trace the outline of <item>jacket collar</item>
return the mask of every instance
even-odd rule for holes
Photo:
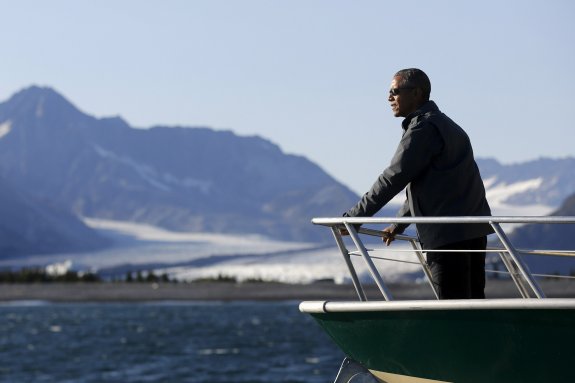
[[[435,102],[430,100],[424,103],[420,108],[413,112],[408,115],[402,122],[402,127],[405,131],[411,126],[413,126],[417,124],[422,116],[434,112],[440,112]]]

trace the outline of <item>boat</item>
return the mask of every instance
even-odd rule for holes
[[[524,254],[575,256],[575,251],[517,249],[511,242],[501,226],[505,224],[575,224],[575,217],[491,217],[449,217],[313,218],[312,223],[330,228],[338,248],[348,268],[358,301],[310,301],[299,303],[300,312],[310,314],[346,355],[341,367],[335,378],[335,383],[412,383],[451,382],[463,383],[558,382],[575,382],[575,298],[547,298],[537,279],[542,276],[532,274],[523,259]],[[367,249],[361,239],[363,235],[384,237],[383,231],[364,227],[391,223],[460,224],[487,223],[491,225],[501,246],[487,248],[488,252],[498,254],[522,298],[469,300],[407,300],[395,301],[373,260],[376,249]],[[381,298],[369,302],[350,256],[358,256],[364,259],[370,275],[381,293]],[[432,289],[430,273],[417,237],[398,235],[396,239],[409,242]],[[346,229],[350,239],[343,239],[341,229]]]

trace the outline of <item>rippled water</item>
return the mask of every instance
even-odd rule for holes
[[[295,382],[330,382],[334,380],[343,355],[312,319],[298,311],[297,302],[258,303],[254,302],[219,303],[93,304],[46,304],[29,302],[24,304],[0,305],[0,382]]]

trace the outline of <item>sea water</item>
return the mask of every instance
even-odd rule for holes
[[[38,302],[21,302],[0,305],[0,382],[223,382],[332,382],[344,356],[309,315],[298,312],[297,302],[162,303],[52,304]]]

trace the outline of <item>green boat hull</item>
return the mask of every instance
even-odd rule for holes
[[[428,381],[482,383],[539,382],[575,382],[575,307],[554,307],[548,304],[540,307],[520,308],[516,305],[489,308],[489,302],[483,301],[486,305],[477,304],[471,308],[445,305],[435,308],[426,302],[424,309],[418,309],[416,302],[404,310],[393,306],[393,310],[349,310],[337,312],[309,312],[347,355],[367,368],[383,382],[423,382]]]

